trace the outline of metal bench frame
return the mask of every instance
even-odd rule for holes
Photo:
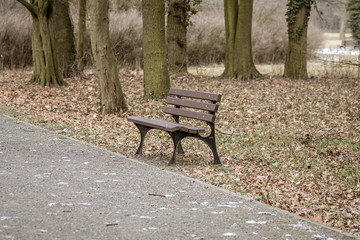
[[[168,95],[173,95],[178,98],[174,98],[169,96],[165,102],[175,106],[173,107],[164,106],[164,113],[171,114],[175,122],[175,123],[159,119],[150,119],[134,116],[129,117],[128,120],[134,123],[139,130],[141,137],[139,146],[135,154],[141,155],[145,137],[148,131],[152,129],[159,129],[168,132],[173,141],[174,147],[173,153],[168,165],[175,164],[176,160],[176,153],[183,154],[184,152],[181,144],[181,140],[187,137],[192,137],[201,140],[209,146],[213,154],[214,160],[214,164],[221,164],[216,148],[215,129],[215,114],[218,108],[218,104],[221,99],[221,94],[216,94],[203,92],[193,91],[171,88]],[[203,136],[199,133],[205,132],[205,129],[182,124],[179,123],[180,117],[186,117],[204,121],[210,127],[211,131],[208,136]],[[204,113],[186,110],[180,110],[181,107],[188,107],[194,109],[209,110],[208,113]],[[198,99],[210,101],[211,103],[207,104],[202,102],[196,102],[192,100],[183,100],[182,97],[188,97],[192,99]]]

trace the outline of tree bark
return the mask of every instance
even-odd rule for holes
[[[92,50],[95,62],[96,71],[100,84],[100,88],[101,110],[103,114],[110,114],[115,113],[121,110],[126,110],[125,98],[124,97],[119,79],[117,64],[112,48],[109,33],[109,18],[108,14],[109,6],[109,0],[92,0],[90,8],[90,33]]]
[[[187,73],[187,42],[186,38],[187,32],[187,26],[185,22],[185,18],[186,10],[184,4],[187,3],[176,0],[170,0],[168,7],[167,24],[167,40],[168,56],[169,72],[178,72]]]
[[[254,79],[260,77],[261,75],[256,68],[253,61],[252,50],[252,42],[251,38],[252,26],[253,0],[240,0],[239,2],[236,0],[224,0],[225,18],[226,41],[225,70],[222,76],[225,77],[231,77],[239,79]]]
[[[261,75],[256,68],[253,61],[252,52],[252,42],[251,38],[252,28],[252,20],[253,4],[253,0],[240,0],[239,5],[237,25],[236,31],[235,42],[234,70],[238,79],[254,79],[260,77]]]
[[[75,42],[73,29],[73,25],[70,18],[69,9],[69,0],[54,0],[54,10],[55,18],[54,16],[56,38],[58,51],[59,65],[62,72],[63,77],[67,78],[72,76],[76,73],[75,64],[75,57],[76,53],[75,48]]]
[[[86,0],[79,0],[78,3],[78,16],[79,14],[78,26],[77,43],[76,60],[77,68],[80,73],[84,70],[85,63],[84,62],[85,47],[86,41]]]
[[[307,24],[309,19],[309,15],[307,14],[307,10],[304,4],[297,12],[294,16],[294,22],[290,24],[288,21],[288,48],[285,63],[284,76],[293,79],[308,79],[307,70]]]
[[[34,68],[33,74],[31,80],[31,82],[44,86],[59,86],[66,85],[66,82],[64,81],[58,66],[58,58],[54,27],[54,17],[53,0],[31,0],[30,3],[25,0],[17,0],[28,9],[32,16],[33,21],[32,34],[32,45]]]
[[[357,45],[359,48],[360,40],[360,0],[349,0],[347,5],[346,8],[347,11],[349,16],[348,20],[348,24],[352,34],[352,38],[357,41]],[[360,78],[360,51],[358,54],[358,78]]]
[[[221,76],[230,78],[235,76],[234,68],[235,42],[236,29],[238,16],[238,4],[237,0],[224,0],[224,4],[225,26],[226,41],[225,52],[225,68],[224,72]]]
[[[360,40],[360,0],[349,0],[347,6],[348,18],[348,22],[347,22],[352,34],[353,39],[356,40]]]
[[[170,83],[168,70],[165,34],[165,6],[164,1],[154,0],[142,0],[143,22],[143,39],[144,83],[144,99],[155,98],[163,98],[167,96],[170,87]]]

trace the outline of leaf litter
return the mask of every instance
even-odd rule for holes
[[[177,165],[166,168],[245,195],[270,205],[281,208],[307,218],[356,234],[360,234],[360,81],[355,79],[315,79],[295,81],[279,77],[267,77],[258,81],[238,81],[230,79],[219,79],[206,76],[174,75],[171,79],[173,87],[221,93],[223,96],[216,122],[217,132],[217,147],[223,166],[213,166],[211,150],[203,143],[195,139],[184,139],[182,143],[186,155],[177,157]],[[129,115],[172,120],[162,112],[163,100],[143,100],[143,75],[138,72],[121,72],[120,77],[129,110],[113,115],[102,115],[99,111],[99,94],[97,81],[91,72],[86,78],[77,77],[66,79],[70,86],[59,88],[41,87],[29,83],[32,71],[3,71],[0,76],[0,105],[15,109],[19,118],[24,118],[68,136],[95,144],[123,154],[132,158],[139,142],[139,133],[135,126],[126,120]],[[162,131],[154,130],[148,134],[143,151],[144,156],[139,159],[163,168],[171,156],[172,144],[170,137]]]

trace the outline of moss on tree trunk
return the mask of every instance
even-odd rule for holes
[[[90,15],[91,19],[90,24],[90,33],[92,50],[95,62],[96,74],[99,78],[100,88],[101,110],[103,114],[110,114],[115,113],[121,110],[126,110],[125,98],[120,83],[116,59],[113,52],[109,34],[109,15],[108,17],[109,4],[109,0],[93,0],[90,7]]]
[[[187,40],[186,42],[187,27],[185,21],[185,7],[180,5],[179,0],[170,0],[168,8],[167,23],[167,40],[168,56],[169,72],[180,72],[187,73]]]
[[[84,68],[85,65],[84,60],[85,49],[86,37],[86,0],[79,0],[78,3],[79,12],[78,13],[79,17],[78,24],[77,45],[76,50],[76,61],[78,72],[82,72]]]
[[[165,6],[164,1],[154,0],[142,0],[143,22],[143,39],[144,83],[144,99],[153,98],[163,98],[167,96],[170,87],[170,83],[168,71],[167,56],[165,36]]]
[[[260,77],[261,75],[256,68],[253,61],[252,52],[252,40],[251,42],[252,24],[253,0],[240,0],[239,4],[237,26],[235,40],[234,70],[238,79],[254,79]]]
[[[310,13],[311,8],[312,0],[288,0],[287,20],[288,24],[288,48],[285,63],[284,76],[293,79],[308,79],[307,70],[307,29]]]
[[[75,50],[75,43],[73,29],[73,25],[70,18],[69,11],[69,0],[63,0],[59,1],[54,1],[54,18],[56,39],[57,43],[58,55],[59,67],[62,72],[63,77],[67,78],[72,76],[76,73],[76,68],[74,68],[76,51]]]
[[[28,9],[32,16],[33,21],[32,34],[32,45],[34,68],[33,74],[31,80],[31,82],[44,86],[62,86],[67,84],[63,79],[58,66],[58,58],[54,27],[54,17],[53,0],[31,0],[30,3],[25,0],[17,0]]]
[[[234,74],[234,70],[235,40],[236,30],[238,15],[238,5],[237,1],[231,0],[224,0],[224,4],[225,26],[226,39],[225,60],[225,68],[224,72],[222,76],[225,77],[234,77],[235,73]]]
[[[33,73],[31,78],[31,82],[36,83],[40,85],[46,85],[45,82],[45,73],[46,72],[41,69],[45,69],[46,63],[45,65],[45,60],[42,47],[42,42],[40,32],[40,24],[38,18],[35,16],[32,17],[33,22],[32,27],[32,45],[33,67]],[[44,84],[41,83],[43,82]]]
[[[260,77],[261,75],[256,68],[253,61],[252,50],[252,42],[251,38],[252,26],[253,0],[240,0],[239,2],[235,0],[225,0],[224,4],[225,10],[225,19],[226,43],[225,70],[222,77],[231,77],[239,79],[254,79]]]

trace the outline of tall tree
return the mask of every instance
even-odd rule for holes
[[[358,48],[360,44],[360,0],[350,0],[347,6],[347,10],[349,13],[349,17],[348,21],[354,40],[357,40]],[[358,58],[358,78],[360,78],[360,53],[359,51]]]
[[[168,70],[166,45],[165,34],[165,5],[164,1],[154,0],[142,0],[143,24],[143,45],[144,91],[144,99],[155,98],[162,98],[166,96],[170,87],[170,83]]]
[[[357,40],[360,40],[360,0],[349,0],[349,2],[347,6],[347,10],[349,13],[348,25],[351,30],[353,38]]]
[[[66,83],[63,79],[58,64],[58,58],[54,27],[54,17],[53,0],[30,0],[30,2],[23,0],[16,0],[28,9],[32,16],[33,23],[32,28],[32,48],[34,68],[31,82],[44,86],[59,86],[66,85]]]
[[[92,50],[95,62],[96,71],[100,84],[100,90],[101,110],[103,114],[110,114],[115,113],[121,110],[126,110],[126,105],[119,78],[117,63],[112,48],[109,32],[109,0],[92,0],[90,7],[90,33]]]
[[[63,77],[67,78],[73,76],[75,72],[75,67],[74,69],[76,51],[75,50],[75,44],[73,26],[70,16],[69,11],[70,13],[69,6],[69,0],[55,0],[54,3],[54,10],[55,18],[54,16],[55,27],[55,31],[58,49],[59,66],[62,72]]]
[[[169,72],[180,72],[187,73],[187,27],[191,24],[190,17],[197,12],[196,5],[200,4],[201,0],[168,0],[167,28],[167,40],[168,58]]]
[[[287,8],[286,17],[288,28],[288,48],[285,63],[284,76],[293,79],[307,79],[307,63],[306,59],[307,55],[307,28],[311,10],[311,6],[315,0],[288,0],[287,4]]]
[[[226,40],[225,51],[225,69],[223,75],[223,77],[233,77],[235,76],[234,67],[234,60],[235,52],[234,50],[235,46],[235,42],[236,28],[238,16],[238,3],[237,1],[229,0],[224,0],[224,5],[225,27]]]
[[[231,77],[241,79],[252,79],[260,77],[261,75],[256,68],[253,61],[252,50],[252,42],[251,38],[252,26],[253,0],[224,0],[225,27],[226,41],[225,70],[222,77]]]
[[[84,62],[85,47],[86,41],[86,0],[78,0],[78,13],[79,17],[78,24],[77,43],[76,52],[76,62],[78,71],[81,72],[83,71],[85,63]]]
[[[190,4],[184,1],[174,0],[170,0],[168,5],[167,26],[167,40],[168,56],[169,72],[187,72],[187,58],[186,54],[187,46],[186,36],[187,32],[187,26],[185,22],[186,8],[185,4]]]

